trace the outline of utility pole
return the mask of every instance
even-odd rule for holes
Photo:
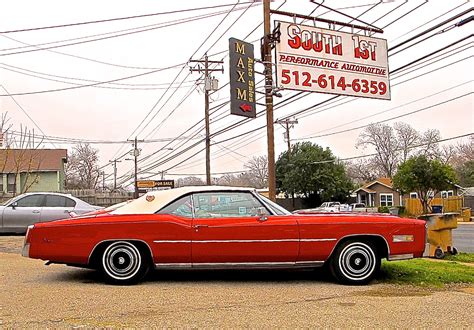
[[[264,28],[263,52],[264,58],[262,59],[265,66],[265,92],[267,128],[267,142],[268,164],[268,179],[269,197],[272,201],[276,201],[276,177],[275,164],[274,141],[274,136],[273,103],[273,90],[272,67],[271,42],[270,19],[270,0],[263,0]]]
[[[288,118],[287,118],[283,120],[278,120],[275,122],[283,126],[283,129],[284,127],[286,131],[284,135],[286,142],[287,140],[288,156],[288,161],[290,161],[291,155],[291,148],[290,133],[290,129],[294,127],[295,124],[298,124],[298,121],[295,119],[291,120]]]
[[[114,190],[118,189],[117,188],[117,163],[122,161],[119,161],[116,159],[108,161],[113,164],[114,174]]]
[[[291,120],[287,118],[283,120],[277,120],[276,122],[284,127],[286,131],[284,135],[285,138],[287,142],[287,146],[288,150],[287,152],[288,160],[288,164],[291,164],[291,146],[290,133],[290,129],[294,127],[295,124],[298,124],[298,121],[295,119]],[[293,208],[295,207],[295,203],[294,192],[291,193],[292,199],[292,204]]]
[[[105,190],[105,171],[103,171],[101,172],[102,176],[102,188],[104,192]]]
[[[135,139],[131,140],[133,144],[133,151],[131,152],[134,157],[134,197],[135,199],[139,197],[138,187],[137,183],[138,179],[138,156],[140,155],[140,151],[138,148],[138,142],[144,142],[144,140],[138,140],[136,136]]]
[[[206,136],[205,140],[206,148],[206,184],[211,186],[210,156],[210,137],[209,104],[209,91],[217,89],[217,85],[216,80],[210,77],[211,72],[219,71],[223,73],[223,66],[219,69],[210,69],[208,64],[215,64],[222,65],[224,61],[212,61],[208,60],[207,54],[205,54],[204,60],[191,60],[188,62],[198,63],[198,68],[190,68],[191,73],[192,72],[196,71],[200,73],[204,73],[205,81],[204,87],[205,101],[205,126]],[[204,68],[201,68],[200,64],[204,64]]]

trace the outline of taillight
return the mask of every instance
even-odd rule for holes
[[[30,238],[29,233],[30,235],[30,229],[31,231],[34,227],[34,225],[30,225],[27,227],[27,231],[26,231],[24,243],[27,244],[25,243],[30,243]]]

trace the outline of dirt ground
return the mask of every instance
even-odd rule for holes
[[[95,271],[56,265],[44,266],[42,261],[20,257],[19,251],[23,238],[19,236],[0,236],[0,326],[7,328],[88,327],[277,327],[291,328],[298,327],[399,327],[474,328],[474,292],[471,288],[461,287],[439,290],[397,285],[375,284],[358,287],[334,284],[323,272],[305,271],[171,271],[154,272],[140,285],[125,287],[106,285]]]

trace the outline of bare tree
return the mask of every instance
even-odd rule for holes
[[[407,124],[402,122],[398,122],[394,124],[394,127],[398,141],[398,146],[401,152],[401,159],[403,163],[409,158],[410,154],[414,152],[413,147],[420,143],[420,135],[414,128]]]
[[[453,164],[453,162],[457,157],[457,149],[455,145],[449,144],[451,145],[444,145],[439,148],[437,158],[444,164]]]
[[[346,164],[347,175],[356,183],[361,184],[376,180],[380,175],[376,167],[372,164],[371,159],[360,159]]]
[[[458,143],[455,147],[456,153],[454,157],[452,159],[451,164],[454,166],[460,166],[465,163],[469,161],[474,161],[474,134],[472,135],[471,135],[469,140],[465,143]]]
[[[205,185],[205,182],[201,179],[197,177],[191,176],[187,176],[189,177],[180,178],[177,180],[176,185],[177,187],[192,186],[198,186]]]
[[[436,129],[429,129],[423,133],[421,139],[421,143],[419,143],[424,145],[419,149],[418,153],[425,156],[430,159],[435,159],[439,158],[440,152],[439,146],[439,142],[441,139],[440,131]]]
[[[68,189],[95,189],[97,185],[100,174],[98,167],[99,158],[98,153],[98,149],[91,148],[90,144],[79,144],[74,147],[72,152],[65,167],[65,171],[66,185]]]
[[[263,156],[253,157],[243,167],[247,168],[250,175],[254,179],[255,183],[255,188],[265,188],[268,184],[268,159],[266,155]]]
[[[397,165],[400,161],[399,150],[400,146],[397,137],[393,128],[385,124],[372,124],[367,127],[364,130],[359,136],[356,147],[363,147],[361,148],[374,147],[376,154],[372,160],[373,165],[378,168],[381,175],[392,178],[395,173]]]
[[[34,184],[38,182],[40,174],[39,171],[42,162],[41,155],[38,148],[42,145],[43,139],[36,139],[34,131],[27,128],[26,126],[20,125],[20,131],[16,132],[12,130],[13,125],[9,123],[8,113],[2,113],[0,119],[0,132],[2,140],[2,145],[3,149],[0,158],[0,169],[1,173],[7,173],[14,176],[14,181],[17,182],[18,177],[22,176],[22,185],[20,188],[20,193],[26,193]]]

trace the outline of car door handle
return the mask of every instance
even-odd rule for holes
[[[200,228],[206,228],[210,226],[207,225],[194,225],[193,228],[197,230]]]
[[[38,210],[33,210],[32,213],[33,213],[37,214],[41,212]]]

